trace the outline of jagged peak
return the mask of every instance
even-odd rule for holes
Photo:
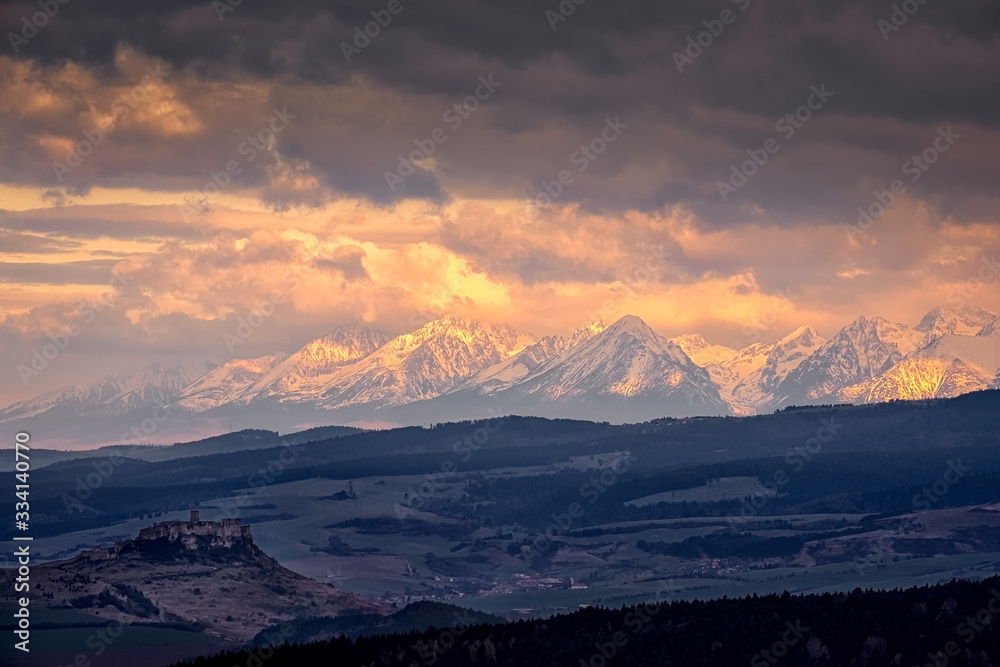
[[[658,336],[640,317],[633,315],[626,315],[621,318],[606,328],[602,333],[614,335],[629,332],[640,333],[646,335],[650,334]]]
[[[846,330],[863,330],[875,327],[881,324],[888,324],[888,320],[879,316],[869,318],[869,317],[862,315],[844,328]]]
[[[700,366],[730,362],[740,356],[740,352],[727,346],[714,344],[707,341],[701,333],[691,333],[668,339],[682,349],[685,354],[696,364]]]
[[[931,310],[922,318],[915,328],[920,331],[937,336],[955,334],[971,335],[975,331],[987,326],[997,318],[997,314],[977,306],[962,306],[953,308],[938,307]]]
[[[810,345],[815,343],[822,344],[826,341],[811,325],[804,325],[797,328],[779,340],[777,344],[782,345],[792,342],[798,342],[805,345]]]
[[[567,347],[572,347],[578,344],[589,340],[608,329],[602,319],[575,330],[567,342]]]
[[[669,339],[684,348],[690,347],[690,349],[703,349],[712,345],[699,333],[688,333]]]
[[[387,332],[379,329],[375,329],[356,323],[347,323],[337,327],[324,336],[311,342],[314,343],[333,343],[340,344],[352,342],[360,338],[362,339],[387,340],[392,336]]]
[[[642,346],[647,348],[657,355],[666,355],[672,358],[676,363],[685,365],[689,364],[696,365],[680,346],[657,333],[640,318],[634,315],[626,315],[609,326],[602,332],[578,347],[585,353],[589,353],[609,345],[618,346],[623,339],[629,339]],[[573,354],[577,348],[572,348],[563,354]]]
[[[468,319],[461,316],[449,314],[428,322],[418,329],[408,334],[402,334],[422,338],[426,338],[437,335],[473,334],[483,332],[494,327],[498,329],[509,328],[504,325],[486,325],[478,320]]]
[[[241,369],[260,372],[262,370],[266,370],[287,358],[288,355],[280,351],[275,353],[254,358],[240,358],[230,360],[218,366],[215,370]]]
[[[481,337],[486,337],[499,349],[508,354],[521,350],[535,341],[533,337],[521,334],[505,324],[486,324],[480,321],[449,314],[427,323],[415,331],[397,337],[392,342],[404,348],[422,343],[433,338],[444,336],[458,338],[468,344]]]
[[[869,318],[862,315],[839,331],[835,337],[827,342],[842,341],[846,339],[854,340],[859,336],[874,336],[883,342],[894,342],[894,338],[913,330],[909,325],[893,322],[880,316]]]

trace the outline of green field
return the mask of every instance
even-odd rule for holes
[[[687,489],[652,494],[627,502],[628,505],[641,506],[665,502],[671,503],[690,502],[706,502],[739,499],[749,496],[759,496],[772,497],[777,494],[772,490],[762,487],[756,477],[723,477],[703,486]]]

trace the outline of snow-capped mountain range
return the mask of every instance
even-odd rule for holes
[[[952,396],[984,388],[1000,388],[1000,317],[980,308],[935,309],[913,326],[860,317],[828,340],[806,325],[771,343],[756,343],[740,349],[711,344],[697,333],[666,339],[633,315],[606,326],[600,321],[563,336],[536,338],[502,325],[490,325],[449,316],[399,336],[353,324],[344,326],[288,355],[277,353],[254,359],[233,359],[221,365],[164,368],[154,365],[137,372],[108,375],[92,384],[53,391],[0,409],[0,423],[25,423],[71,432],[75,444],[95,444],[129,439],[113,434],[122,424],[150,422],[149,411],[167,406],[171,423],[196,422],[215,429],[252,426],[284,429],[324,423],[416,424],[510,413],[637,422],[658,417],[764,413],[792,404],[881,401]],[[161,440],[174,430],[165,426],[154,433],[131,431],[138,439]],[[86,424],[103,424],[99,434]]]

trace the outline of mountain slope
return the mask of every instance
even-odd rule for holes
[[[393,610],[381,602],[345,592],[288,570],[255,546],[249,527],[241,524],[240,520],[202,521],[193,516],[191,521],[166,521],[141,530],[137,538],[124,540],[106,549],[94,547],[69,560],[46,563],[32,567],[33,604],[72,608],[95,615],[95,620],[111,620],[123,623],[162,622],[195,624],[225,638],[246,641],[269,624],[304,616],[368,613],[387,614]],[[14,578],[16,571],[3,570],[0,579]]]
[[[475,375],[466,383],[467,387],[475,389],[481,393],[490,394],[508,387],[530,375],[540,364],[555,356],[592,338],[606,328],[603,322],[596,322],[574,332],[568,340],[558,336],[547,336],[528,346],[508,359],[492,366]]]
[[[177,403],[181,408],[195,412],[201,412],[229,402],[243,395],[245,391],[287,357],[283,352],[254,359],[234,359],[219,366],[196,380],[181,391],[177,398]]]
[[[288,431],[335,423],[369,428],[491,416],[502,412],[616,421],[709,414],[760,414],[789,405],[822,402],[871,402],[956,394],[1000,384],[1000,376],[990,360],[1000,345],[1000,316],[979,307],[930,310],[915,327],[862,316],[827,341],[809,326],[800,327],[776,342],[753,344],[739,350],[712,344],[697,332],[667,340],[631,315],[606,328],[600,321],[564,336],[531,337],[503,327],[448,316],[399,337],[357,325],[344,325],[286,357],[280,353],[254,359],[233,359],[216,368],[207,363],[194,368],[150,366],[137,372],[109,375],[90,385],[69,387],[14,404],[0,412],[0,422],[19,420],[19,427],[44,429],[52,446],[154,442],[163,444],[246,428]],[[166,420],[149,412],[167,404],[181,407]]]
[[[732,361],[739,355],[739,351],[725,346],[708,343],[702,335],[697,333],[684,335],[670,339],[670,341],[677,344],[694,363],[703,367],[713,364],[725,364]]]
[[[536,342],[532,337],[517,333],[507,326],[487,325],[451,316],[429,323],[415,332],[396,337],[365,358],[342,369],[330,382],[319,400],[319,405],[330,410],[363,404],[371,407],[390,406],[438,396],[452,390],[477,373],[503,361]]]
[[[341,326],[322,338],[311,341],[267,372],[251,385],[229,400],[245,403],[255,399],[271,399],[283,402],[312,402],[326,391],[332,381],[344,367],[366,357],[385,344],[391,338],[389,333],[353,324]]]
[[[975,335],[984,327],[997,319],[997,314],[979,307],[962,307],[957,309],[935,308],[922,318],[915,328],[927,335],[926,342],[930,342],[947,335]]]
[[[1000,338],[1000,315],[991,321],[980,331],[975,335],[981,337]]]
[[[840,390],[876,377],[901,360],[904,355],[917,347],[923,334],[903,324],[893,324],[882,318],[869,319],[862,316],[846,327],[799,364],[778,386],[774,400],[767,403],[767,407],[779,407],[784,405],[805,404],[826,400],[836,395]]]
[[[134,372],[107,375],[89,385],[68,387],[44,393],[34,398],[15,403],[0,411],[0,422],[35,417],[59,418],[76,416],[113,417],[169,404],[176,395],[206,373],[214,370],[214,365],[208,362],[188,366],[173,366],[164,368],[158,362]]]
[[[878,402],[897,399],[947,398],[993,386],[1000,373],[1000,346],[995,338],[982,336],[946,335],[907,356],[884,373],[859,388],[858,392],[865,402]],[[849,389],[843,397],[857,401]]]
[[[729,408],[722,400],[708,373],[693,362],[680,347],[653,331],[637,316],[625,316],[594,337],[542,363],[533,373],[497,395],[501,401],[520,401],[531,399],[544,404],[566,404],[580,399],[591,404],[601,399],[613,399],[618,406],[625,399],[660,407],[662,414],[729,414]]]
[[[775,343],[764,345],[758,343],[746,349],[751,352],[750,359],[755,362],[757,357],[763,357],[763,363],[751,370],[744,372],[734,385],[725,388],[723,395],[731,404],[743,414],[754,414],[763,406],[774,400],[778,394],[781,383],[806,359],[827,342],[811,327],[805,326],[797,329]],[[739,369],[737,363],[729,363],[728,367]],[[741,353],[740,361],[744,358]]]

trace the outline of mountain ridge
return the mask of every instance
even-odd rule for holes
[[[56,390],[0,409],[0,423],[57,420],[66,428],[82,419],[124,419],[141,410],[173,408],[189,421],[219,429],[222,424],[271,429],[268,419],[299,428],[331,423],[362,425],[421,423],[518,411],[539,416],[641,421],[658,417],[759,414],[791,405],[837,402],[868,403],[899,399],[945,397],[1000,385],[1000,316],[982,308],[932,309],[914,326],[862,315],[827,340],[806,324],[770,343],[754,343],[739,350],[709,342],[697,332],[667,339],[635,315],[627,315],[609,325],[597,321],[566,336],[534,337],[506,326],[447,316],[399,336],[355,324],[345,325],[287,355],[280,352],[253,359],[234,359],[218,366],[207,362],[195,369],[154,365],[138,371],[103,377],[94,384]]]

